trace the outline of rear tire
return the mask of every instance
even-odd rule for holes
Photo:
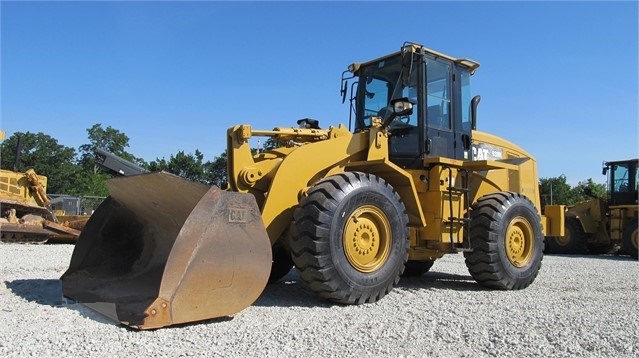
[[[639,255],[638,240],[639,236],[638,223],[635,218],[632,220],[627,222],[624,229],[623,236],[623,252],[629,255],[635,259],[638,259]]]
[[[489,288],[511,290],[524,289],[532,283],[538,274],[543,256],[543,250],[544,240],[540,218],[534,204],[527,198],[521,194],[509,192],[501,192],[482,197],[472,206],[470,228],[470,241],[473,251],[464,253],[466,264],[472,277],[481,285]]]
[[[571,217],[567,217],[565,220],[565,237],[547,237],[548,253],[555,254],[584,254],[588,252],[587,244],[588,242],[588,237],[585,233],[581,224],[578,219]]]
[[[322,297],[335,302],[350,304],[358,304],[374,302],[385,296],[397,283],[407,261],[409,244],[408,218],[399,196],[390,185],[377,176],[356,172],[345,172],[324,179],[310,189],[295,211],[291,249],[293,261],[302,279],[308,287]]]

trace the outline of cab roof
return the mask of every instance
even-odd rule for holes
[[[373,62],[376,62],[405,53],[419,53],[423,51],[425,53],[438,58],[443,58],[453,62],[460,66],[467,67],[472,75],[475,71],[480,65],[479,63],[473,60],[465,58],[456,58],[442,53],[428,48],[422,45],[406,42],[402,47],[400,51],[389,54],[373,60],[371,60],[361,64],[360,65],[366,65]]]

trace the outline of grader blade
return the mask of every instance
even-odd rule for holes
[[[226,191],[188,181],[167,173],[154,173],[112,179],[108,184],[110,195],[95,211],[82,232],[73,252],[69,268],[61,278],[63,294],[68,297],[124,324],[139,329],[149,329],[231,315],[251,305],[259,296],[267,283],[272,261],[270,243],[255,199],[252,195]]]

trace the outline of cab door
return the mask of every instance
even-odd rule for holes
[[[453,120],[452,72],[453,66],[452,62],[427,57],[425,62],[426,68],[426,105],[425,116],[426,120],[425,131],[425,152],[426,156],[435,157],[458,158],[455,152],[455,140]]]

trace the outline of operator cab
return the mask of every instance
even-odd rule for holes
[[[604,162],[602,174],[608,174],[607,182],[608,184],[609,201],[610,205],[628,205],[637,204],[638,200],[639,173],[637,169],[639,160],[633,159],[633,160],[608,162]]]
[[[406,43],[401,51],[366,63],[349,65],[349,70],[357,80],[357,86],[354,95],[351,99],[351,113],[355,118],[355,132],[371,127],[373,117],[381,118],[390,132],[389,143],[390,160],[403,168],[423,168],[423,157],[443,157],[464,160],[471,159],[471,133],[474,126],[474,112],[479,99],[473,100],[470,95],[470,77],[479,64],[470,60],[453,58],[436,52],[419,45]],[[412,103],[413,107],[412,113],[392,116],[393,110],[392,103],[400,99],[406,99]],[[342,96],[346,94],[346,84],[343,78]]]

